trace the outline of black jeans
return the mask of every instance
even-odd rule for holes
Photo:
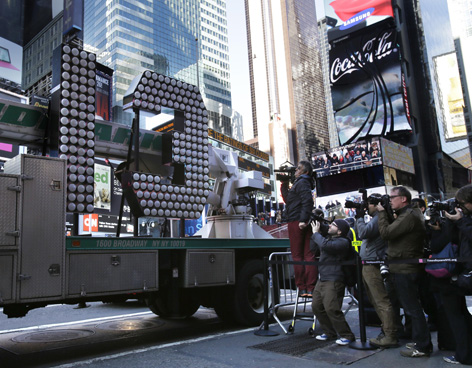
[[[402,274],[398,273],[391,273],[390,277],[401,305],[405,313],[411,317],[412,329],[412,340],[416,343],[416,347],[419,351],[426,352],[430,352],[432,349],[431,336],[419,297],[419,274],[417,273]]]
[[[438,285],[440,288],[441,297],[443,302],[444,309],[456,342],[455,357],[460,363],[465,364],[472,365],[472,316],[467,307],[466,299],[461,290],[455,285],[451,285],[448,281],[450,280],[439,280]]]

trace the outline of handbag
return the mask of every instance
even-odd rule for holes
[[[458,247],[456,244],[449,242],[440,252],[431,254],[429,258],[433,262],[428,262],[425,267],[425,271],[433,276],[437,278],[447,278],[452,276],[456,273],[457,263],[453,262],[439,261],[435,262],[434,259],[456,259],[458,255]]]

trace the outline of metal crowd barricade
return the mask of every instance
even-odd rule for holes
[[[268,290],[271,302],[267,311],[269,320],[272,317],[286,334],[293,333],[295,328],[295,320],[301,320],[312,321],[313,323],[308,332],[313,336],[316,324],[316,320],[311,309],[311,298],[299,297],[294,278],[294,274],[293,261],[291,257],[291,252],[274,252],[269,256],[268,267]],[[293,313],[291,322],[287,329],[277,315],[279,308],[293,306]],[[345,297],[349,298],[348,306],[343,313],[346,315],[350,311],[352,307],[357,306],[358,302],[349,289],[347,287]],[[299,304],[303,304],[303,309],[299,311]],[[307,302],[309,310],[307,312]]]

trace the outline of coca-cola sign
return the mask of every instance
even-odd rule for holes
[[[332,87],[332,99],[340,145],[354,142],[365,137],[380,136],[385,136],[394,132],[406,130],[411,130],[408,115],[405,110],[406,94],[402,84],[402,76],[399,51],[396,38],[396,30],[386,24],[373,27],[369,27],[366,31],[354,38],[336,44],[330,51],[330,80]]]
[[[357,50],[350,53],[343,58],[339,57],[334,60],[331,64],[330,71],[330,82],[335,83],[345,75],[362,69],[366,63],[372,63],[381,59],[389,55],[396,50],[394,50],[393,39],[393,31],[385,32],[380,37],[372,37],[366,41],[360,50]]]

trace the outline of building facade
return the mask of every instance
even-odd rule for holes
[[[273,156],[276,168],[287,161],[294,164],[298,161],[310,157],[311,153],[319,151],[329,147],[329,138],[320,54],[320,48],[314,1],[297,1],[292,0],[276,1],[269,0],[253,1],[245,0],[246,9],[250,80],[253,117],[253,133],[259,149]]]
[[[131,115],[122,112],[122,100],[133,78],[147,69],[176,78],[199,87],[210,116],[209,126],[217,130],[222,130],[227,134],[231,134],[231,98],[227,32],[226,25],[226,2],[222,0],[171,0],[152,2],[145,0],[130,2],[123,0],[105,2],[98,0],[84,0],[84,48],[96,53],[99,62],[114,70],[113,81],[113,120],[127,124],[131,123]]]

